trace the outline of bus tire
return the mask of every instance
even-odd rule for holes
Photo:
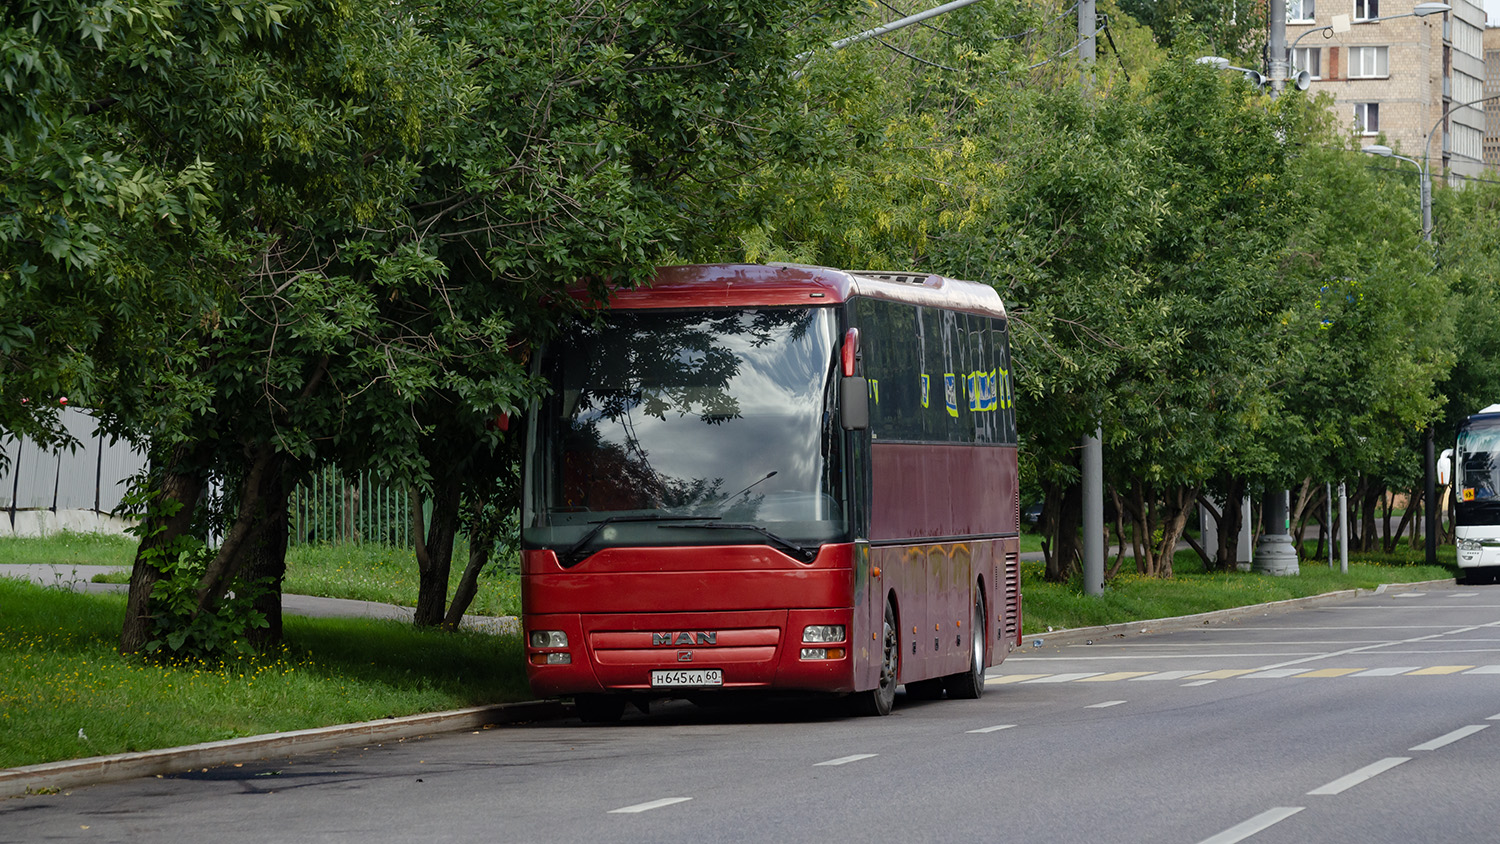
[[[888,601],[885,610],[882,635],[882,654],[879,684],[872,690],[856,693],[851,696],[852,707],[856,714],[874,716],[888,715],[892,710],[899,677],[900,645],[896,613],[893,604]]]
[[[575,696],[575,711],[582,721],[589,723],[614,723],[619,721],[623,715],[626,703],[625,697],[617,695],[582,694]]]
[[[947,676],[944,681],[948,696],[953,699],[979,699],[984,691],[987,635],[985,607],[982,593],[978,593],[975,600],[971,631],[970,665],[967,671]]]

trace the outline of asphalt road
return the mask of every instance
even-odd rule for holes
[[[510,842],[997,840],[1013,842],[1488,842],[1500,836],[1500,693],[1500,588],[1443,586],[1407,589],[1175,632],[1023,648],[993,671],[981,701],[905,701],[887,718],[847,718],[835,704],[787,704],[705,709],[674,701],[607,727],[564,721],[485,730],[0,801],[0,842]]]

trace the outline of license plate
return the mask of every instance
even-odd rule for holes
[[[651,672],[651,683],[653,687],[700,687],[723,686],[722,669],[698,669],[696,670],[659,670]]]

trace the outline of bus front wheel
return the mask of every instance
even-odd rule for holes
[[[880,716],[888,715],[892,710],[899,677],[899,639],[896,613],[893,604],[888,602],[885,609],[882,636],[882,653],[879,683],[875,689],[852,695],[853,706],[857,714]]]

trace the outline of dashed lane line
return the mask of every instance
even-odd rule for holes
[[[1435,750],[1487,729],[1488,725],[1471,725],[1453,731],[1437,738],[1410,748],[1411,751],[1424,751]]]
[[[690,797],[676,797],[672,798],[666,798],[611,810],[610,814],[631,814],[640,813],[692,800]]]
[[[1011,724],[1003,724],[965,731],[968,733],[975,734],[986,734],[1014,728],[1017,725]]]
[[[1098,703],[1087,706],[1086,708],[1095,709],[1104,709],[1124,704],[1128,701],[1122,700],[1112,700]]]
[[[826,761],[817,763],[813,766],[840,766],[870,758],[875,758],[879,754],[867,753],[865,754],[856,754]]]
[[[1199,844],[1236,844],[1304,810],[1305,807],[1276,807],[1251,818],[1203,841]]]
[[[1362,768],[1308,792],[1308,796],[1324,796],[1337,795],[1378,775],[1409,761],[1411,757],[1390,757]]]
[[[1154,672],[1141,671],[1143,672],[1113,672],[1085,678],[1081,678],[1079,682],[1108,682],[1129,679],[1146,676]]]

